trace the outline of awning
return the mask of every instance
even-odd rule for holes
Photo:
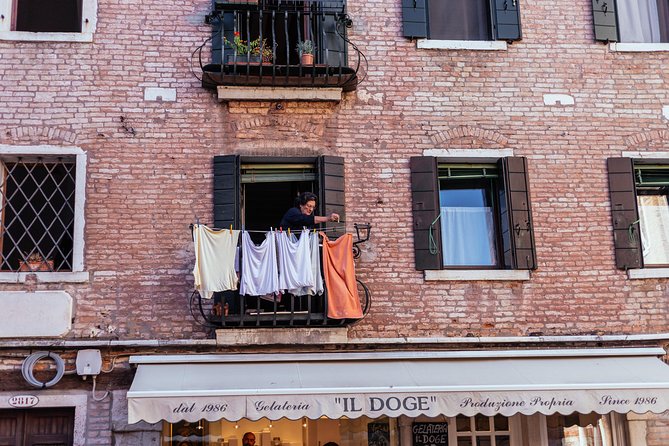
[[[139,366],[128,394],[129,423],[185,420],[193,422],[203,418],[210,421],[266,418],[271,420],[327,417],[331,419],[406,415],[412,417],[420,415],[435,416],[515,414],[550,413],[662,412],[669,409],[669,367],[656,357],[665,353],[659,348],[627,349],[537,350],[441,352],[366,353],[230,355],[135,356],[129,361]]]

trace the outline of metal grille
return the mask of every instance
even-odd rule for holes
[[[0,271],[72,271],[75,187],[75,161],[72,156],[60,158],[33,158],[3,159],[1,163],[2,175],[2,183],[0,187],[1,213],[2,223],[1,228],[2,258],[0,264]]]

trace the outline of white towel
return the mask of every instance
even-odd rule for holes
[[[323,280],[321,270],[321,257],[319,247],[319,237],[317,233],[311,232],[309,235],[310,263],[311,263],[312,277],[311,284],[305,287],[289,290],[289,292],[297,296],[308,295],[321,295],[324,290]]]
[[[310,253],[309,234],[309,230],[303,230],[299,239],[293,234],[289,234],[286,232],[280,232],[277,237],[278,254],[279,264],[279,287],[281,291],[288,291],[310,286],[314,287],[312,272]]]
[[[211,298],[214,291],[215,292],[237,289],[238,279],[235,269],[236,248],[240,231],[234,230],[213,230],[203,225],[195,225],[193,231],[195,250],[195,265],[193,271],[195,286],[203,298]]]
[[[272,293],[278,293],[279,289],[276,240],[275,231],[268,232],[264,241],[259,245],[255,245],[251,239],[249,233],[245,231],[242,234],[242,273],[240,287],[240,293],[243,295],[260,296]]]

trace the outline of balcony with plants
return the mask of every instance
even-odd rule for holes
[[[256,92],[259,87],[280,88],[296,90],[315,89],[336,89],[342,92],[355,90],[359,82],[358,75],[364,56],[347,36],[347,29],[353,24],[346,12],[345,1],[301,0],[261,0],[244,2],[215,0],[215,8],[205,19],[212,27],[212,37],[198,49],[202,74],[202,87],[223,91],[218,87],[252,87]],[[205,62],[209,48],[211,52],[210,64]],[[350,48],[355,52],[355,57],[349,58]],[[353,66],[349,66],[349,59],[354,59]]]

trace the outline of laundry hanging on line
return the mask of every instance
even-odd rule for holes
[[[352,234],[344,234],[335,241],[331,242],[325,233],[320,232],[323,239],[323,267],[328,298],[328,317],[332,319],[358,319],[363,317],[356,281],[352,247]]]
[[[215,230],[203,225],[194,225],[193,234],[195,253],[195,263],[193,272],[196,288],[204,298],[211,298],[214,292],[236,290],[238,283],[238,278],[235,268],[235,261],[240,230]]]

